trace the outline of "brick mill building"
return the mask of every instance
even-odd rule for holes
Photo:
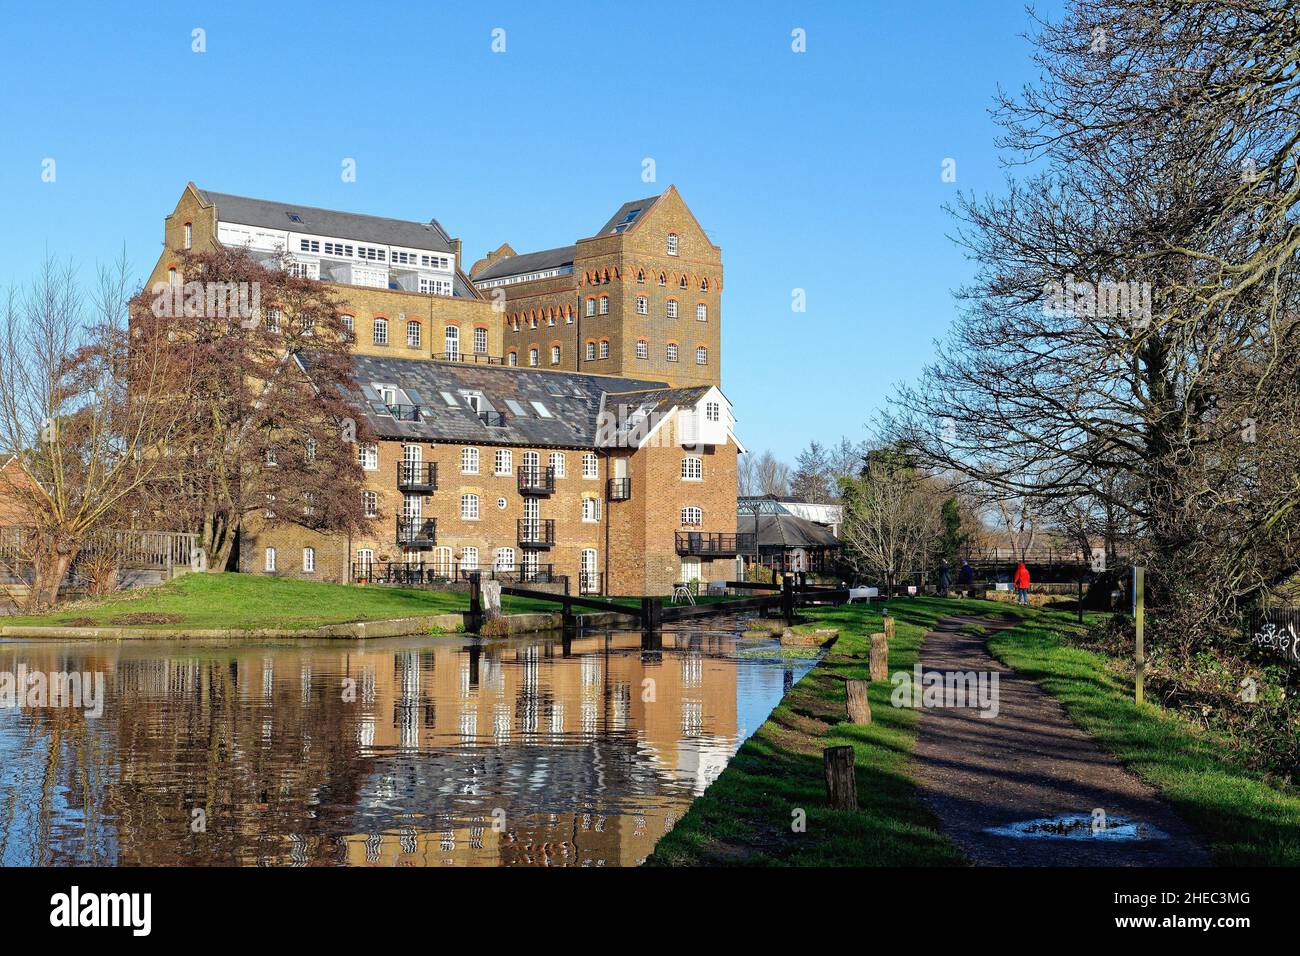
[[[423,579],[456,579],[471,570],[494,570],[528,579],[567,575],[575,590],[616,595],[664,593],[678,580],[732,579],[745,544],[736,535],[736,440],[731,406],[720,389],[721,257],[673,186],[659,196],[624,204],[593,236],[556,249],[518,255],[506,243],[464,272],[461,245],[435,219],[422,224],[208,192],[190,183],[165,224],[165,247],[150,282],[182,282],[173,250],[222,244],[247,248],[302,275],[330,283],[347,304],[344,323],[352,329],[361,409],[378,441],[357,449],[368,480],[362,507],[376,519],[364,535],[321,534],[292,524],[245,518],[239,544],[240,571],[337,581],[380,580],[415,573]],[[310,357],[299,355],[299,366],[310,376]]]

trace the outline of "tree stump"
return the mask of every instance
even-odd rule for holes
[[[883,681],[888,680],[888,642],[886,634],[877,632],[871,635],[871,642],[869,662],[870,677],[871,681]]]
[[[869,681],[851,680],[846,681],[847,701],[847,714],[849,722],[853,724],[863,725],[872,724],[872,715],[868,695]]]
[[[896,623],[895,618],[891,615],[886,615],[883,619],[884,634],[888,640],[892,640],[895,636],[895,629]]]
[[[824,770],[829,804],[833,809],[846,810],[856,810],[858,806],[856,797],[855,756],[854,748],[850,746],[837,746],[824,749]]]
[[[494,620],[502,616],[501,601],[501,582],[494,580],[482,581],[481,590],[481,595],[483,614],[486,621]]]

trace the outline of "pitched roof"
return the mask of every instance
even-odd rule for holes
[[[523,274],[568,266],[572,266],[577,248],[573,245],[529,253],[504,256],[489,265],[473,277],[474,282]]]
[[[643,217],[660,197],[657,195],[624,203],[598,231],[593,234],[593,238],[603,236],[620,233],[630,228]]]
[[[605,396],[604,411],[612,415],[615,425],[612,435],[603,436],[604,445],[614,444],[619,447],[635,447],[650,435],[674,408],[694,408],[713,387],[708,385],[677,387],[664,386],[623,391],[610,391]]]
[[[760,514],[758,518],[758,543],[760,548],[839,548],[840,543],[825,527],[788,513]],[[739,513],[737,519],[737,532],[753,533],[755,520],[753,514]]]
[[[606,391],[661,388],[664,383],[598,375],[355,354],[356,379],[365,399],[363,410],[374,433],[383,439],[406,439],[542,447],[595,448],[597,417]],[[396,404],[419,406],[418,421],[403,421],[391,414],[372,387],[376,383],[395,386],[401,391]],[[499,424],[488,424],[464,400],[466,391],[481,395],[480,411]],[[299,355],[303,368],[310,374],[311,356]],[[444,391],[454,399],[454,405],[444,398]],[[538,412],[538,403],[548,415]]]
[[[436,220],[425,223],[337,211],[276,201],[237,196],[196,188],[202,200],[217,205],[219,219],[223,221],[302,233],[442,252],[452,252],[449,236]]]

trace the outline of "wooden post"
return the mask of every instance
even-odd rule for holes
[[[643,630],[650,631],[658,631],[661,626],[661,616],[662,608],[657,597],[643,597],[641,601],[641,625]]]
[[[1083,622],[1083,611],[1084,593],[1082,576],[1078,580],[1077,620],[1081,625]]]
[[[840,810],[854,810],[858,808],[856,793],[855,764],[855,752],[852,746],[837,746],[824,749],[824,768],[828,799],[831,807]]]
[[[468,626],[468,630],[475,633],[480,630],[482,622],[481,591],[481,571],[472,571],[469,578],[469,601],[470,605]]]
[[[792,624],[794,617],[794,598],[793,577],[789,574],[784,574],[782,582],[782,611],[783,617],[787,625]]]
[[[846,681],[847,702],[846,702],[848,721],[853,724],[864,725],[872,723],[872,717],[868,694],[869,682],[851,679]]]
[[[1136,662],[1135,685],[1135,702],[1142,705],[1144,698],[1145,654],[1144,645],[1144,570],[1141,566],[1134,566],[1133,571],[1134,597],[1134,614],[1136,630]]]
[[[870,679],[874,681],[883,681],[888,680],[888,640],[886,634],[878,632],[871,635],[871,640],[869,661]]]
[[[893,616],[886,613],[883,616],[883,622],[884,634],[887,640],[892,640],[895,636],[895,630],[896,622]]]

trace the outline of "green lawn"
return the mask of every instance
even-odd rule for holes
[[[890,683],[874,683],[869,691],[874,723],[859,727],[845,722],[845,679],[867,679],[870,633],[882,630],[880,606],[859,604],[806,612],[817,626],[838,627],[841,637],[822,662],[795,685],[765,723],[746,742],[716,782],[693,805],[676,827],[659,842],[647,865],[952,865],[964,862],[956,846],[936,832],[934,818],[918,800],[908,764],[918,729],[917,711],[890,706]],[[925,598],[890,602],[889,606],[898,623],[890,650],[890,671],[910,669],[915,663],[923,635],[941,617],[956,614],[1001,614],[1007,606],[978,601]],[[859,812],[836,812],[826,807],[822,749],[836,744],[855,747]],[[806,812],[806,832],[795,832],[792,825],[795,810]]]
[[[1094,736],[1136,774],[1156,788],[1209,842],[1217,863],[1225,865],[1300,865],[1300,792],[1271,784],[1236,760],[1231,742],[1153,704],[1135,705],[1131,680],[1120,672],[1111,658],[1069,645],[1067,637],[1073,626],[1067,617],[1048,613],[1035,616],[989,640],[989,648],[1002,662],[1035,681],[1063,703],[1070,718]]]
[[[163,585],[118,593],[102,599],[81,601],[44,615],[0,617],[0,625],[132,626],[162,628],[279,628],[298,629],[341,623],[468,611],[468,597],[466,593],[372,586],[362,587],[240,574],[189,574]],[[509,597],[503,599],[503,609],[510,613],[559,610],[557,605]]]

